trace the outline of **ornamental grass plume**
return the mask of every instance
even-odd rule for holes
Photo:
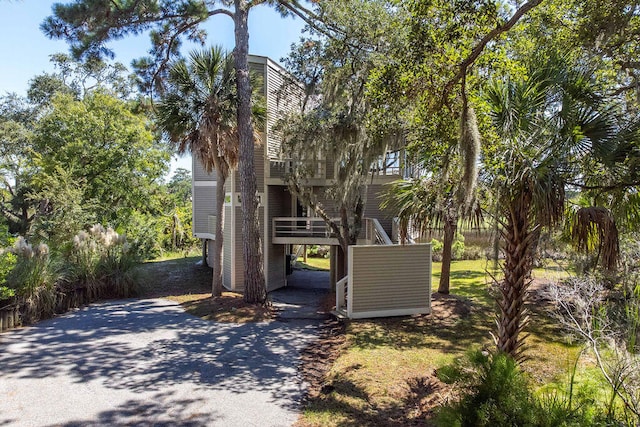
[[[134,293],[134,287],[135,281],[131,273],[131,269],[135,264],[135,256],[131,251],[125,235],[120,235],[112,227],[105,228],[100,224],[96,224],[89,228],[89,234],[81,230],[73,239],[73,244],[69,256],[69,262],[71,269],[72,283],[79,288],[86,288],[90,299],[110,297],[127,297]]]
[[[16,240],[14,244],[13,248],[11,248],[11,252],[20,257],[27,258],[32,258],[34,254],[33,250],[32,245],[27,242],[23,236],[19,236]]]
[[[19,303],[23,305],[23,318],[27,321],[32,322],[44,317],[50,317],[54,312],[56,301],[56,284],[61,279],[61,274],[51,261],[49,247],[43,242],[34,247],[22,237],[18,237],[10,250],[16,257],[15,265],[7,277],[7,285],[14,290]]]

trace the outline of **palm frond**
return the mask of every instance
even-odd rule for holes
[[[603,267],[607,269],[614,269],[618,263],[619,255],[619,245],[618,230],[613,216],[610,211],[605,208],[592,206],[577,209],[572,215],[568,223],[569,229],[569,234],[577,248],[585,252],[598,252]]]
[[[215,167],[216,163],[224,166],[225,170],[236,166],[238,162],[237,107],[238,103],[235,72],[232,55],[225,52],[221,47],[214,46],[206,49],[191,51],[187,60],[181,59],[173,63],[169,70],[167,89],[156,110],[157,123],[171,141],[177,145],[178,153],[189,151],[200,160],[207,171],[211,172]],[[258,144],[261,140],[259,133],[264,127],[266,112],[261,97],[254,98],[253,119],[257,126],[255,138]]]

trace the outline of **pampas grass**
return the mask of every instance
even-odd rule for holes
[[[54,265],[51,260],[48,246],[44,243],[34,246],[26,241],[23,237],[17,238],[13,247],[9,249],[16,257],[16,262],[12,271],[8,274],[7,283],[15,292],[18,303],[24,306],[22,315],[25,321],[32,322],[53,315],[56,303],[56,290],[55,285],[61,276],[60,271]]]
[[[76,287],[86,287],[89,299],[94,299],[112,297],[128,297],[135,294],[135,282],[132,270],[136,263],[136,259],[130,248],[125,235],[121,235],[110,228],[105,228],[99,224],[90,227],[89,232],[82,231],[73,237],[72,247],[69,254],[70,280]]]

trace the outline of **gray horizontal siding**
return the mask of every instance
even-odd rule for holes
[[[216,200],[215,196],[216,186],[193,186],[193,231],[196,233],[209,233],[208,224],[208,215],[215,215],[216,205]]]
[[[231,217],[232,209],[230,206],[225,206],[225,220],[223,248],[223,265],[224,263],[223,278],[224,286],[228,289],[232,289],[232,278],[233,258],[232,254],[233,250],[233,242],[232,238],[233,234],[233,218]]]
[[[333,179],[335,178],[334,173],[335,175],[335,161],[332,155],[327,155],[326,159],[326,179]]]
[[[350,287],[349,291],[352,302],[352,312],[355,314],[359,312],[392,311],[409,310],[430,307],[431,281],[431,245],[390,245],[388,246],[356,246],[350,247]]]
[[[270,178],[285,178],[286,174],[286,166],[285,162],[271,161],[270,162],[270,175],[269,173]]]
[[[233,249],[234,253],[234,259],[235,279],[233,285],[233,291],[242,292],[244,288],[244,275],[243,250],[242,220],[241,207],[237,207],[234,207],[234,211],[236,222],[235,224]]]
[[[258,192],[262,192],[264,187],[265,173],[264,147],[265,145],[260,144],[254,148],[254,168],[256,176],[256,181]]]
[[[388,237],[392,235],[392,229],[393,215],[391,211],[381,209],[380,205],[383,200],[384,195],[387,190],[387,186],[379,184],[371,184],[367,186],[367,197],[364,216],[368,218],[374,218],[378,220],[387,233]]]
[[[265,62],[253,62],[250,58],[249,65],[249,69],[253,79],[257,80],[259,82],[260,86],[259,90],[261,94],[265,94],[266,81],[265,76]]]
[[[281,245],[271,244],[272,228],[273,228],[272,219],[275,217],[283,217],[290,216],[291,210],[291,197],[289,192],[285,191],[286,187],[280,186],[268,186],[268,220],[267,225],[268,235],[268,243],[266,246],[268,249],[268,271],[265,273],[268,280],[268,290],[276,289],[285,285],[286,276],[285,273],[285,261],[286,245]]]
[[[315,196],[318,203],[322,205],[326,213],[331,217],[338,217],[338,211],[335,204],[334,200],[326,194],[327,187],[314,187],[313,190]]]
[[[194,181],[216,181],[216,175],[214,170],[210,174],[206,172],[200,160],[195,156],[193,156],[192,165],[192,175]]]
[[[281,136],[273,129],[277,121],[289,112],[300,111],[303,97],[303,92],[301,88],[288,84],[283,76],[284,71],[280,69],[268,61],[267,66],[267,77],[266,81],[267,101],[267,154],[269,159],[276,159],[280,157],[281,153]]]
[[[253,153],[253,170],[256,175],[256,185],[259,193],[263,192],[264,184],[264,145],[255,145]],[[236,174],[235,187],[233,191],[239,194],[240,190],[240,173],[237,169],[235,172]]]

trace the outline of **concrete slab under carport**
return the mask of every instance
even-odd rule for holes
[[[282,320],[305,319],[314,319],[321,320],[327,318],[328,314],[322,311],[320,305],[323,299],[331,292],[330,279],[330,273],[326,271],[317,270],[295,269],[291,275],[287,276],[287,286],[273,291],[269,293],[269,297],[273,304],[279,311],[278,318]]]

